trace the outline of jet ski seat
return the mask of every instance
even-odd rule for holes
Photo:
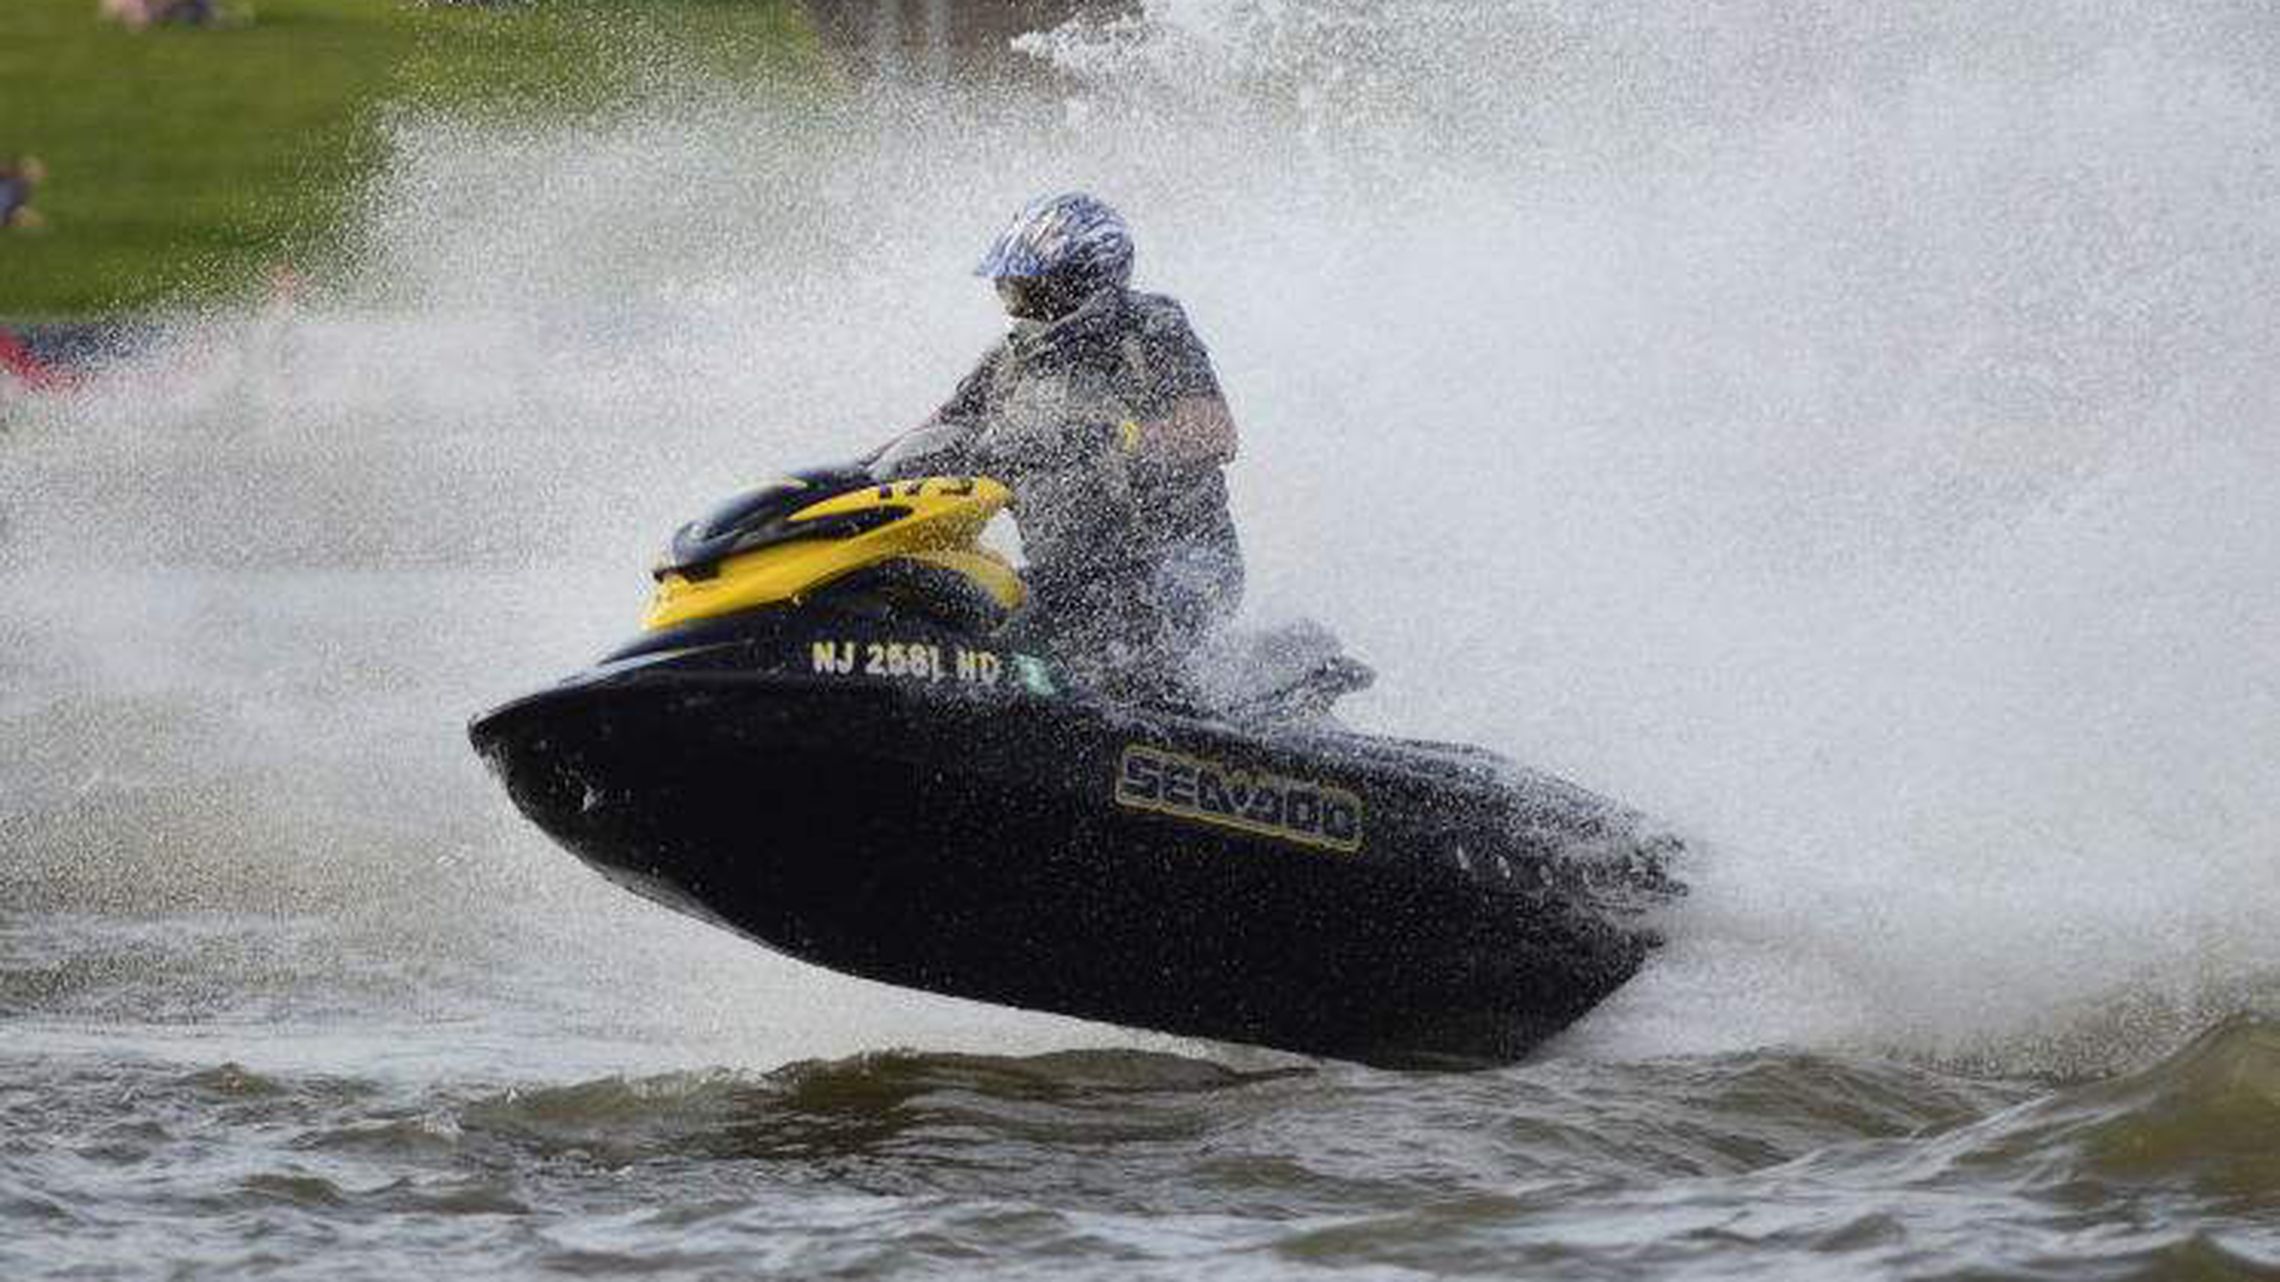
[[[1347,655],[1335,635],[1320,623],[1303,619],[1269,628],[1221,633],[1206,642],[1192,660],[1190,678],[1195,693],[1207,711],[1236,721],[1279,724],[1325,719],[1338,699],[1373,685],[1376,673],[1368,665]]]

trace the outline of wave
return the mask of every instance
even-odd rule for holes
[[[2280,1196],[2280,1022],[2246,1013],[2208,1028],[2178,1052],[2111,1080],[2066,1084],[1968,1077],[1905,1060],[1769,1051],[1595,1063],[1572,1055],[1482,1074],[1395,1074],[1335,1066],[1242,1068],[1171,1054],[949,1055],[901,1050],[789,1065],[566,1080],[395,1079],[226,1061],[195,1069],[108,1053],[0,1054],[11,1080],[41,1100],[37,1142],[0,1144],[0,1224],[46,1235],[41,1259],[9,1259],[25,1277],[101,1270],[135,1259],[234,1259],[247,1251],[447,1252],[515,1268],[796,1269],[794,1257],[930,1275],[958,1262],[994,1272],[1174,1276],[1206,1257],[1228,1272],[1314,1266],[1446,1272],[1472,1266],[1558,1277],[1746,1268],[1809,1275],[1917,1270],[2062,1275],[2258,1274],[2280,1256],[2271,1213]]]
[[[1956,1134],[1943,1144],[1956,1168],[2007,1168],[2047,1172],[2041,1179],[2078,1184],[2085,1181],[2196,1192],[2246,1207],[2280,1207],[2280,1017],[2240,1014],[2204,1031],[2179,1051],[2146,1068],[2107,1080],[2072,1087]]]

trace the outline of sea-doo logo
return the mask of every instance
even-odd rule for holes
[[[1134,743],[1123,750],[1114,795],[1119,805],[1246,831],[1300,844],[1350,852],[1360,850],[1363,837],[1363,804],[1353,792],[1317,783],[1240,770]]]

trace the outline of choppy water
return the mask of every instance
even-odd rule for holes
[[[885,1051],[784,1065],[587,1076],[542,1033],[516,1047],[523,1063],[476,1065],[460,1037],[498,1038],[489,1020],[364,1031],[373,1045],[345,1048],[339,1021],[267,1027],[262,1040],[329,1043],[340,1062],[310,1065],[305,1046],[260,1069],[236,1061],[228,1033],[43,1027],[0,1052],[0,1263],[11,1277],[449,1275],[1244,1277],[1318,1270],[1363,1276],[2264,1277],[2280,1265],[2280,1023],[2243,1016],[2140,1072],[2074,1085],[1951,1073],[1863,1056],[1773,1051],[1611,1061],[1556,1055],[1524,1068],[1469,1075],[1398,1075],[1316,1063],[1237,1068],[1206,1058],[1140,1049],[1067,1050],[1026,1056]],[[36,972],[10,971],[11,988],[37,987]]]
[[[169,341],[68,396],[0,407],[0,1277],[597,1275],[1594,1276],[2280,1276],[2280,817],[2280,349],[2280,25],[2263,5],[1496,5],[1158,0],[1144,17],[1036,39],[1071,95],[862,87],[825,103],[673,79],[618,115],[561,126],[405,118],[350,252],[301,304],[178,318]],[[1385,673],[1358,721],[1482,743],[1599,787],[1678,825],[1699,851],[1668,947],[1633,985],[1528,1066],[1470,1076],[1388,1074],[949,1002],[797,968],[605,887],[517,822],[460,737],[468,713],[586,661],[635,617],[654,540],[718,492],[789,465],[845,455],[924,413],[998,324],[964,267],[999,219],[1037,189],[1084,183],[1122,203],[1139,227],[1143,283],[1181,294],[1214,347],[1246,436],[1233,484],[1262,614],[1308,611]]]

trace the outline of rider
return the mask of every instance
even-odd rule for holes
[[[1034,200],[1001,232],[975,270],[992,281],[1013,324],[926,425],[881,452],[871,466],[881,479],[956,468],[992,474],[1012,488],[1035,614],[1069,664],[1136,695],[1161,692],[1202,638],[1234,612],[1242,594],[1243,572],[1222,469],[1235,456],[1236,430],[1207,354],[1176,301],[1129,289],[1133,249],[1127,225],[1112,208],[1088,194],[1070,193]]]

